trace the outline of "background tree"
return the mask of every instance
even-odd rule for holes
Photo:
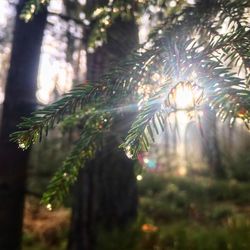
[[[98,157],[94,160],[89,162],[86,168],[80,172],[79,179],[75,189],[72,220],[69,243],[69,250],[85,249],[86,250],[97,249],[97,241],[99,232],[116,230],[123,228],[136,216],[137,204],[137,197],[136,182],[133,167],[133,162],[130,160],[117,148],[121,141],[121,136],[127,132],[130,124],[131,114],[128,113],[124,122],[125,115],[113,123],[112,132],[105,136],[103,143],[103,149],[97,153]],[[87,79],[91,82],[95,82],[99,80],[103,74],[109,70],[111,66],[117,63],[135,48],[138,42],[138,31],[134,17],[129,20],[117,19],[107,31],[107,40],[105,44],[97,49],[94,53],[87,53]],[[100,1],[87,1],[86,9],[88,13],[92,13],[96,6],[103,6]],[[94,26],[94,22],[86,32],[85,45],[88,43],[88,39]]]
[[[16,250],[20,248],[24,199],[27,161],[28,161],[29,151],[23,151],[17,148],[13,143],[9,142],[9,135],[16,130],[16,126],[20,122],[20,118],[30,113],[35,110],[36,104],[35,92],[36,90],[36,83],[41,45],[46,21],[47,12],[44,10],[35,17],[33,22],[26,24],[19,16],[24,6],[25,1],[21,0],[17,6],[17,11],[11,57],[5,93],[5,98],[3,106],[2,122],[0,136],[0,197],[1,201],[0,206],[0,249]]]
[[[203,132],[202,143],[203,141],[203,153],[206,159],[207,159],[209,170],[216,178],[221,178],[225,177],[225,171],[223,168],[220,151],[219,144],[217,124],[218,122],[216,118],[216,114],[213,110],[212,112],[208,107],[204,108],[204,114],[202,126]]]

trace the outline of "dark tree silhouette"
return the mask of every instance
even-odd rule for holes
[[[6,86],[3,108],[2,122],[0,134],[0,225],[0,250],[16,250],[20,249],[23,211],[25,188],[26,170],[29,152],[18,149],[16,143],[9,143],[9,135],[16,130],[16,126],[20,121],[20,117],[29,115],[36,107],[35,94],[40,52],[43,37],[43,33],[46,23],[47,11],[43,11],[34,17],[33,21],[26,23],[19,18],[20,12],[24,5],[25,0],[20,0],[17,6],[17,14],[15,22],[15,27],[12,48],[12,52]]]
[[[217,126],[217,121],[215,112],[211,111],[207,106],[204,110],[203,126],[204,134],[202,138],[203,142],[203,152],[208,164],[209,169],[213,176],[217,178],[221,178],[225,177],[225,172],[222,164],[220,151],[219,146]]]
[[[103,151],[97,153],[96,159],[90,162],[86,168],[80,173],[78,182],[75,188],[75,198],[73,204],[73,210],[68,250],[88,250],[99,249],[96,244],[99,229],[109,231],[115,228],[121,228],[126,225],[131,219],[135,218],[137,210],[137,193],[136,182],[133,169],[133,162],[126,157],[122,151],[117,149],[118,145],[122,142],[120,137],[128,130],[133,114],[128,114],[115,122],[112,131],[113,133],[106,136],[104,140]],[[123,58],[135,47],[138,42],[138,32],[135,20],[123,21],[118,19],[111,27],[108,31],[107,43],[102,47],[97,49],[95,53],[87,55],[87,79],[91,81],[98,80],[103,73],[111,67],[111,65],[116,63]],[[88,0],[88,8],[92,8],[93,2]]]

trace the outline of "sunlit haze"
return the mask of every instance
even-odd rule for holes
[[[47,29],[45,30],[41,52],[38,77],[37,82],[37,94],[36,92],[37,99],[40,104],[46,104],[50,103],[64,93],[70,90],[74,81],[78,83],[83,81],[86,68],[85,52],[82,48],[81,42],[82,32],[81,27],[76,26],[74,23],[68,23],[58,19],[59,17],[52,15],[48,15],[48,22],[54,25],[47,25]],[[12,28],[7,28],[7,24],[11,26],[10,20],[14,21],[15,9],[15,1],[13,0],[11,6],[8,1],[0,1],[0,37],[5,36],[6,42],[0,49],[0,61],[1,65],[0,72],[2,83],[0,83],[0,103],[2,103],[4,99],[4,86],[11,46],[11,37],[6,37],[5,27],[9,31]],[[72,60],[68,62],[67,57],[68,41],[65,35],[69,31],[71,35],[75,37],[75,51],[73,51]],[[65,10],[62,0],[50,0],[49,11],[53,13],[63,13]]]

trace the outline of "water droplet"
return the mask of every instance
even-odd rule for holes
[[[47,204],[46,208],[50,211],[52,211],[52,205],[51,204]]]
[[[129,146],[128,145],[125,149],[125,153],[128,158],[131,159],[133,158],[133,154],[131,152],[131,147]]]
[[[137,181],[141,181],[143,178],[143,176],[141,175],[137,175],[136,177]]]

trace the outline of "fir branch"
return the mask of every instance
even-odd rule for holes
[[[103,90],[101,85],[94,84],[96,85],[83,85],[85,86],[75,88],[68,93],[61,99],[50,105],[40,110],[38,110],[32,113],[31,117],[27,118],[23,118],[23,121],[17,127],[21,130],[11,134],[11,141],[17,142],[21,148],[26,149],[36,142],[41,141],[44,134],[47,135],[49,129],[54,128],[55,124],[60,122],[64,117],[70,114],[75,113],[77,108],[82,107],[87,104],[89,105],[94,99],[97,103],[98,96],[102,95],[105,96],[105,90]]]
[[[209,106],[216,111],[218,117],[224,121],[229,120],[231,125],[235,122],[236,118],[240,118],[244,121],[247,127],[250,120],[250,90],[248,86],[244,81],[245,80],[240,78],[234,73],[232,73],[231,69],[224,66],[224,65],[217,61],[212,60],[211,58],[207,58],[200,66],[196,68],[199,77],[196,81],[202,82],[205,90],[205,94],[208,99]]]
[[[46,205],[48,209],[50,209],[63,201],[66,194],[68,194],[70,187],[74,184],[77,179],[79,171],[86,163],[86,162],[94,157],[96,149],[94,136],[88,132],[84,132],[81,136],[81,138],[75,146],[70,154],[64,162],[62,167],[55,173],[47,188],[46,192],[43,194],[41,202]]]
[[[20,15],[20,18],[24,20],[26,22],[30,21],[33,17],[33,15],[38,13],[42,8],[44,6],[48,4],[49,4],[50,0],[28,0],[25,4]]]
[[[92,112],[86,120],[80,139],[78,140],[69,156],[65,160],[62,167],[56,172],[49,184],[46,191],[43,195],[42,199],[42,203],[47,205],[48,210],[62,202],[69,191],[71,186],[74,184],[77,179],[80,169],[84,167],[89,160],[93,159],[97,150],[101,148],[102,142],[102,137],[103,133],[109,131],[112,124],[112,117],[110,113],[106,112]]]
[[[225,89],[226,95],[232,92],[232,87],[235,86],[244,85],[244,82],[240,79],[232,75],[229,68],[224,69],[222,65],[220,65],[214,61],[214,55],[213,53],[225,47],[237,42],[240,43],[247,36],[248,32],[243,29],[239,31],[240,32],[227,34],[222,36],[216,40],[212,40],[207,44],[200,44],[194,43],[192,47],[188,49],[189,46],[192,42],[192,40],[186,41],[182,41],[180,37],[171,42],[171,36],[167,36],[164,38],[164,43],[161,41],[164,46],[158,46],[157,53],[166,55],[166,52],[170,58],[172,53],[174,52],[178,46],[179,60],[180,65],[177,68],[178,69],[182,79],[185,75],[181,70],[184,68],[187,72],[186,79],[192,72],[191,68],[186,67],[188,61],[189,61],[198,68],[204,69],[204,67],[210,69],[203,76],[203,80],[202,78],[204,88],[211,90],[211,86],[206,84],[204,80],[207,76],[210,80],[218,80],[218,76],[221,80],[223,79],[222,75],[226,72],[225,81],[220,81],[220,84],[226,83]],[[139,114],[132,126],[125,141],[121,146],[134,158],[138,152],[143,149],[147,150],[149,146],[149,140],[154,141],[154,131],[157,131],[157,127],[154,126],[157,112],[162,116],[162,111],[160,111],[160,101],[159,96],[156,95],[148,102],[139,113]],[[173,65],[166,59],[164,63],[165,72],[168,72],[170,78],[176,78],[173,74],[172,68],[176,68],[176,65],[177,61],[175,60]],[[156,65],[160,65],[163,57],[155,56],[152,61],[152,64],[147,64],[148,72],[152,73],[152,69]],[[228,108],[228,113],[232,111],[229,106]],[[147,75],[143,75],[145,79],[148,79]],[[165,97],[167,97],[167,91],[165,91]],[[236,112],[231,114],[237,116]],[[206,46],[203,49],[199,49],[204,46]],[[174,87],[170,85],[167,87]],[[199,66],[197,67],[197,62]],[[210,92],[213,93],[214,90]],[[238,103],[239,108],[241,108]],[[214,94],[213,98],[215,98]]]
[[[220,22],[221,23],[227,18],[231,19],[230,20],[230,22],[228,23],[235,22],[237,26],[237,28],[241,28],[243,26],[247,26],[248,24],[247,16],[244,16],[244,11],[248,8],[250,7],[250,2],[247,0],[232,0],[234,1],[221,0],[221,11],[219,16]]]
[[[148,150],[150,142],[155,142],[155,134],[159,134],[159,131],[164,131],[164,116],[162,108],[162,99],[161,95],[165,92],[166,88],[163,88],[148,100],[143,105],[139,111],[137,116],[134,121],[123,144],[119,146],[124,149],[128,157],[136,158],[137,154],[142,150]]]
[[[117,106],[125,101],[129,95],[136,96],[135,88],[137,88],[137,84],[143,76],[143,73],[146,69],[148,63],[155,51],[151,50],[146,53],[142,54],[136,51],[125,60],[113,69],[112,73],[109,72],[101,77],[103,83],[94,83],[75,88],[65,95],[58,101],[40,110],[33,112],[29,118],[23,118],[23,121],[18,126],[19,130],[11,135],[11,141],[17,142],[21,148],[26,149],[36,142],[41,141],[44,134],[48,135],[48,130],[54,128],[55,123],[59,123],[67,116],[76,112],[77,108],[83,108],[83,106],[95,105],[106,102],[102,108],[104,109],[110,107],[110,105]],[[140,74],[138,74],[138,70],[140,70]],[[137,62],[135,66],[135,61]]]
[[[165,73],[171,74],[172,69],[179,70],[179,67],[175,68],[178,63],[185,64],[179,60],[179,63],[175,60],[171,62],[171,54],[177,52],[175,48],[179,47],[180,58],[184,58],[180,52],[191,55],[193,62],[200,62],[208,55],[212,56],[212,53],[231,44],[236,42],[240,43],[247,36],[248,31],[243,30],[239,32],[225,35],[220,37],[217,41],[211,40],[202,51],[197,51],[202,45],[194,46],[190,49],[186,49],[190,41],[183,44],[183,40],[175,38],[176,42],[168,35],[162,39],[162,37],[155,43],[153,48],[141,53],[135,52],[120,65],[114,68],[112,72],[107,74],[102,77],[104,83],[102,84],[87,85],[73,90],[63,98],[45,109],[36,111],[31,118],[25,118],[24,121],[18,127],[23,130],[17,132],[12,135],[12,140],[17,141],[22,148],[27,148],[33,143],[42,138],[43,133],[47,134],[48,129],[54,127],[54,121],[60,122],[64,116],[75,112],[76,108],[85,104],[91,104],[94,99],[98,102],[98,98],[106,99],[107,103],[111,103],[115,106],[125,100],[131,94],[136,97],[136,90],[139,82],[144,78],[147,72],[151,72],[155,65],[161,65],[164,56],[165,57],[164,61]],[[170,59],[167,62],[166,57]]]

